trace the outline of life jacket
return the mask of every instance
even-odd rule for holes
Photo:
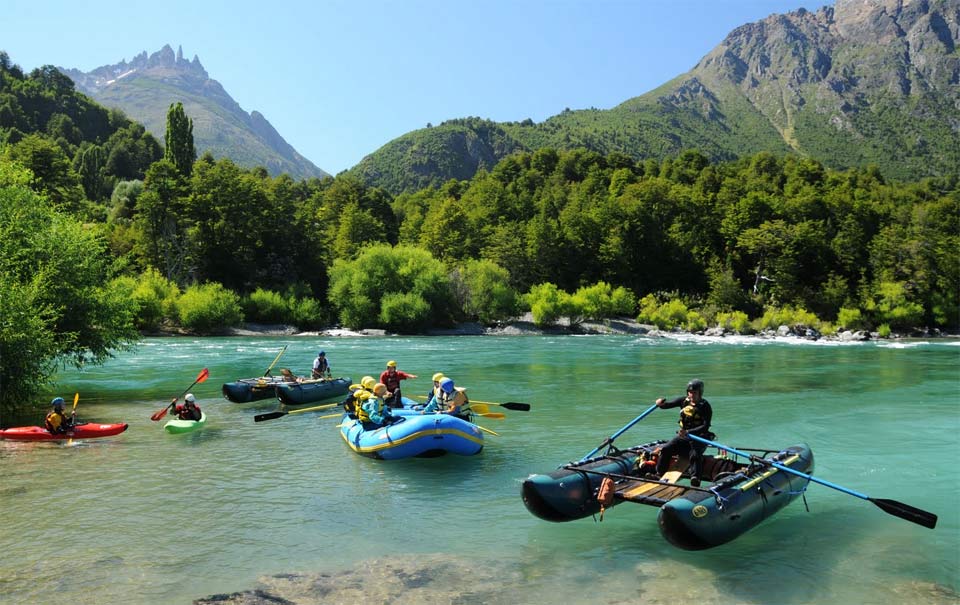
[[[180,420],[184,420],[199,421],[202,417],[202,413],[199,406],[195,404],[195,413],[182,404],[178,404],[174,410]]]
[[[439,389],[439,394],[438,398],[441,405],[441,412],[446,412],[455,415],[466,415],[470,413],[469,408],[469,401],[464,388],[460,387],[454,387],[454,393],[449,394]]]
[[[699,404],[694,404],[688,397],[685,401],[685,405],[681,410],[679,421],[678,423],[681,428],[685,430],[701,426],[704,422],[704,418],[702,414],[703,409],[703,405],[707,403],[702,397]]]
[[[354,392],[354,404],[356,415],[361,422],[367,423],[372,422],[370,415],[369,410],[365,408],[365,404],[370,398],[374,397],[370,392],[363,389],[359,389]]]
[[[54,410],[47,414],[45,421],[45,429],[52,434],[64,433],[68,427],[67,417],[61,412]]]

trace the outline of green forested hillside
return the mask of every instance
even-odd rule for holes
[[[864,2],[839,0],[813,14],[803,9],[739,27],[689,71],[658,88],[608,109],[567,110],[538,124],[529,121],[500,124],[478,119],[448,121],[439,127],[419,130],[390,142],[363,160],[352,172],[368,183],[398,193],[464,176],[464,171],[480,165],[478,149],[501,153],[493,159],[498,160],[518,147],[528,152],[547,146],[559,149],[586,148],[603,154],[618,151],[637,161],[663,159],[693,149],[718,162],[765,152],[780,154],[790,152],[815,159],[836,170],[877,165],[889,179],[908,181],[924,177],[955,174],[960,163],[960,87],[956,86],[960,71],[960,0],[934,0],[903,5],[895,0]],[[474,149],[455,144],[443,129],[452,125],[468,129],[459,138],[475,140]],[[506,136],[512,141],[509,148],[496,144]]]

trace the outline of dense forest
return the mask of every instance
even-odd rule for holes
[[[395,197],[350,175],[298,181],[193,152],[192,122],[179,104],[171,106],[163,146],[119,112],[106,110],[75,91],[71,81],[49,66],[25,74],[0,52],[0,407],[24,403],[50,380],[60,363],[96,363],[156,329],[213,334],[246,321],[291,323],[305,330],[332,324],[412,332],[465,320],[495,323],[531,310],[537,323],[627,315],[658,325],[696,330],[715,325],[747,332],[782,323],[806,325],[826,333],[843,328],[905,334],[920,328],[957,330],[960,312],[960,185],[956,176],[892,183],[873,166],[836,172],[812,158],[761,153],[737,161],[714,162],[692,149],[665,160],[635,161],[625,154],[548,148],[515,153],[470,177]]]

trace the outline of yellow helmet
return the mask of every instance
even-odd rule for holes
[[[433,382],[438,382],[444,378],[444,375],[440,372],[438,372],[434,374],[432,378]]]
[[[387,367],[397,367],[397,362],[393,360],[391,360],[386,363]]]
[[[376,383],[373,388],[373,392],[376,396],[380,397],[386,394],[388,388],[382,383]]]
[[[364,376],[361,381],[361,386],[369,391],[372,391],[377,381],[371,376]]]
[[[353,395],[356,400],[365,400],[369,399],[372,395],[369,391],[360,390]]]

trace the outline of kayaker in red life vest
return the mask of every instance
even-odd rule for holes
[[[45,429],[52,434],[63,434],[73,428],[75,421],[75,414],[68,419],[63,412],[64,408],[64,399],[61,397],[55,397],[51,402],[53,408],[47,415],[45,419]]]
[[[702,469],[702,458],[706,445],[692,440],[686,435],[691,434],[708,439],[714,439],[714,435],[710,430],[712,418],[712,409],[708,401],[703,398],[704,384],[702,380],[694,379],[687,384],[687,395],[668,400],[662,397],[656,400],[656,405],[663,410],[682,406],[679,423],[680,428],[676,436],[661,448],[656,467],[657,476],[662,476],[667,470],[674,454],[689,457],[692,467],[690,484],[695,487],[700,485]]]
[[[178,419],[198,421],[202,419],[202,413],[200,408],[196,403],[195,397],[192,393],[188,393],[184,398],[185,402],[184,404],[177,404],[173,410]]]
[[[406,379],[414,379],[418,376],[397,370],[397,362],[391,359],[387,364],[386,370],[380,374],[380,382],[386,386],[387,390],[385,402],[388,407],[397,408],[403,407],[400,388],[400,381]]]

